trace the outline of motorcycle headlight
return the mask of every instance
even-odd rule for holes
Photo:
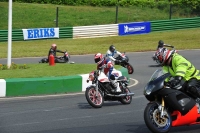
[[[152,91],[155,86],[156,85],[147,85],[146,87],[145,85],[144,91],[144,95],[150,95]]]

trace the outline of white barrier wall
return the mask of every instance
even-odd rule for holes
[[[101,25],[85,26],[81,26],[73,27],[73,39],[84,38],[90,38],[103,37],[114,36],[118,36],[118,24],[111,24],[107,25]]]
[[[0,79],[0,97],[5,97],[6,95],[6,81],[4,79]]]

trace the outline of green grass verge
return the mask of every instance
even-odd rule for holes
[[[108,48],[111,44],[114,44],[119,51],[124,52],[122,51],[128,52],[145,51],[154,50],[156,49],[158,40],[162,39],[165,43],[170,44],[175,46],[175,48],[180,50],[185,49],[200,49],[200,37],[199,39],[200,32],[200,28],[197,28],[193,29],[177,30],[165,32],[153,32],[148,34],[136,35],[123,36],[107,37],[98,38],[76,39],[50,39],[44,40],[24,41],[12,42],[12,58],[23,57],[40,57],[47,56],[48,52],[49,49],[52,43],[56,43],[57,44],[57,48],[64,51],[66,48],[70,55],[94,54],[98,52],[105,54]],[[0,48],[1,50],[0,54],[0,58],[7,58],[8,44],[7,42],[0,42]],[[57,55],[63,55],[61,54],[57,53],[59,54]]]
[[[96,70],[96,64],[59,64],[58,63],[53,66],[49,66],[49,64],[25,64],[25,65],[30,68],[25,69],[21,69],[5,70],[0,70],[0,79],[13,78],[28,78],[45,77],[50,77],[65,76],[81,74],[86,74],[92,71],[92,70]],[[118,69],[121,67],[119,66],[115,66],[116,69]]]

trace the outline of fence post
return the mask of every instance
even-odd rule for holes
[[[56,9],[56,27],[58,27],[58,6]]]
[[[169,19],[171,19],[172,13],[172,5],[170,1],[172,0],[169,0],[170,4],[169,15]]]
[[[117,0],[116,9],[116,18],[115,22],[117,25],[118,21],[118,6],[119,0]]]

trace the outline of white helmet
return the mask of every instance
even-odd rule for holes
[[[169,50],[166,48],[160,48],[156,51],[155,56],[160,64],[163,65],[165,62],[166,64],[166,62],[171,56],[175,51],[173,50]]]

